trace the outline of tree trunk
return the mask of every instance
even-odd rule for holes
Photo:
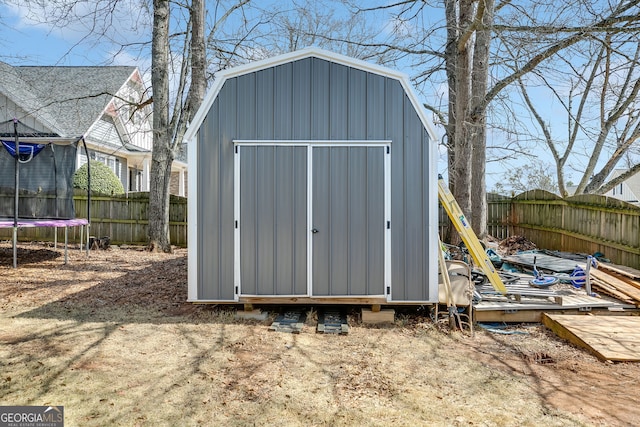
[[[471,137],[473,149],[471,183],[472,187],[471,206],[471,223],[472,227],[480,238],[486,237],[487,233],[486,169],[486,112],[484,106],[484,99],[487,93],[490,47],[494,4],[493,0],[480,0],[475,21],[478,25],[474,47],[472,76],[471,101],[472,113],[470,119],[473,131]]]
[[[168,76],[169,64],[169,32],[170,8],[168,0],[153,0],[154,10],[152,47],[152,78],[153,100],[153,145],[150,177],[149,211],[149,224],[148,228],[149,242],[148,250],[154,251],[172,252],[169,233],[169,187],[173,152],[171,148],[171,135],[169,127],[169,80]]]
[[[469,121],[471,94],[471,65],[470,38],[464,38],[465,33],[470,30],[473,12],[473,0],[463,0],[459,2],[457,27],[461,32],[456,43],[455,56],[456,93],[454,109],[455,113],[455,137],[453,170],[448,171],[453,181],[453,195],[465,216],[471,218],[471,194],[472,146],[470,135],[471,131]]]
[[[187,113],[188,121],[190,121],[200,105],[205,95],[206,89],[206,53],[204,29],[204,4],[203,0],[192,0],[191,9],[190,9],[192,24],[192,32],[190,44],[191,48],[191,83],[187,103]]]
[[[455,111],[456,99],[456,61],[457,57],[456,52],[459,31],[457,25],[456,1],[445,1],[445,10],[447,26],[447,42],[445,50],[445,63],[448,86],[448,118],[445,126],[447,154],[449,188],[453,194],[455,187],[455,181],[456,171],[455,156],[456,136],[455,132],[456,122],[456,115]],[[455,244],[460,243],[460,238],[452,224],[449,224],[447,235],[441,237],[445,241]]]
[[[462,211],[470,220],[472,227],[481,238],[487,234],[486,173],[486,101],[488,80],[489,52],[494,5],[493,0],[449,0],[444,3],[447,22],[446,70],[450,89],[449,98],[449,123],[447,127],[447,136],[451,150],[449,158],[449,178],[452,192]],[[449,236],[452,243],[459,243],[458,236]]]

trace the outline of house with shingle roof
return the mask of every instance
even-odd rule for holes
[[[148,191],[153,137],[151,107],[147,105],[140,108],[149,97],[138,69],[132,66],[13,66],[0,62],[0,135],[12,136],[14,132],[13,123],[16,118],[20,123],[19,136],[28,137],[44,136],[70,138],[83,137],[87,145],[90,158],[106,164],[118,176],[127,192]],[[171,194],[186,195],[186,156],[174,160],[171,177]],[[88,161],[84,150],[78,150],[76,164],[78,168]]]

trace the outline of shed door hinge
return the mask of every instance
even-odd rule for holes
[[[390,229],[390,221],[387,221],[386,226],[387,229]]]
[[[390,147],[388,146],[386,146],[386,154],[390,154]]]
[[[237,154],[239,151],[239,146],[236,145],[234,148],[235,148],[235,153]]]
[[[387,293],[386,291],[387,295],[389,295],[391,294],[391,291],[390,286],[387,286],[386,289]]]
[[[234,225],[235,229],[238,229],[238,220],[235,220],[235,224]]]

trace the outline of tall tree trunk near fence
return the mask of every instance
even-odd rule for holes
[[[456,1],[445,1],[445,11],[447,26],[447,43],[445,49],[445,64],[448,86],[448,114],[447,121],[445,125],[448,169],[448,174],[449,188],[453,195],[455,187],[455,173],[456,165],[455,160],[456,130],[456,114],[454,106],[456,105],[456,62],[457,58],[456,53],[457,46],[456,41],[458,37],[456,6]],[[453,226],[448,226],[446,235],[440,237],[445,241],[455,243],[459,237]]]
[[[474,21],[476,30],[473,54],[471,81],[471,110],[470,119],[472,128],[471,137],[473,149],[471,175],[472,194],[471,199],[471,226],[481,239],[487,236],[487,208],[486,185],[486,114],[485,99],[488,88],[488,76],[491,35],[491,29],[493,21],[494,4],[493,0],[480,0]]]
[[[169,229],[169,219],[171,166],[184,135],[187,125],[201,104],[206,88],[206,48],[204,36],[205,23],[204,2],[200,0],[192,0],[189,9],[189,29],[186,36],[188,40],[181,55],[183,61],[173,108],[170,108],[169,78],[170,60],[169,40],[170,2],[166,0],[154,0],[154,17],[152,51],[152,80],[154,103],[154,134],[150,189],[149,234],[149,250],[171,252]],[[184,95],[186,88],[190,88],[185,98]],[[189,82],[189,70],[191,79]]]
[[[481,238],[487,234],[486,170],[486,105],[489,53],[494,4],[492,0],[446,0],[445,7],[447,26],[446,69],[450,88],[449,103],[449,123],[447,127],[447,137],[449,145],[449,179],[452,192],[463,213],[469,218],[472,228]],[[454,233],[448,238],[451,243],[459,243],[460,237]]]
[[[170,16],[168,0],[154,0],[154,11],[152,53],[153,120],[153,145],[150,178],[149,222],[149,250],[156,251],[171,252],[168,221],[169,213],[169,185],[173,153],[171,149],[171,136],[169,122],[169,20]]]
[[[452,193],[464,214],[470,218],[471,206],[471,183],[472,157],[473,153],[470,135],[469,123],[466,119],[469,115],[471,88],[471,66],[470,37],[464,37],[471,25],[474,8],[472,0],[463,0],[459,2],[458,8],[447,8],[447,12],[453,14],[447,17],[448,24],[457,29],[450,41],[454,46],[451,50],[455,77],[455,105],[449,105],[453,108],[455,116],[453,154],[453,160],[450,164],[449,177],[453,184]],[[455,244],[459,242],[459,236],[453,234],[450,241]]]
[[[171,166],[173,160],[171,150],[164,147],[158,149],[163,153],[154,154],[151,167],[149,210],[149,250],[154,251],[171,252],[169,221],[164,219],[169,219]],[[156,195],[151,198],[151,194]]]

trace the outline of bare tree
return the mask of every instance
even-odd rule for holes
[[[552,84],[552,79],[561,80],[551,69],[546,74],[534,73],[528,79],[531,86],[539,82],[566,112],[567,131],[564,138],[553,132],[549,115],[539,101],[532,99],[525,84],[521,80],[519,87],[524,100],[541,131],[542,137],[556,164],[556,173],[560,192],[564,197],[568,194],[565,183],[566,169],[570,168],[579,174],[579,181],[574,194],[591,193],[604,193],[640,170],[640,162],[637,158],[628,165],[628,172],[618,176],[610,182],[605,182],[615,167],[627,154],[640,137],[640,62],[640,44],[637,33],[632,37],[626,32],[617,35],[607,32],[602,37],[587,40],[574,50],[573,61],[576,65],[561,67],[568,71],[561,77],[572,84],[563,90],[561,83]],[[600,160],[606,152],[604,163]],[[563,62],[568,58],[558,59]]]
[[[494,190],[502,195],[508,192],[512,195],[535,189],[539,189],[554,193],[558,193],[558,186],[550,164],[538,161],[526,165],[509,169],[503,176],[502,181],[496,184]]]
[[[148,230],[150,250],[162,250],[167,252],[171,250],[169,235],[169,222],[165,220],[169,212],[169,196],[168,191],[170,180],[171,164],[174,158],[169,119],[169,51],[170,0],[154,0],[153,5],[152,62],[153,114],[153,143],[150,184],[149,211],[149,226]]]
[[[204,33],[204,2],[200,0],[192,0],[189,9],[187,31],[191,35],[184,38],[184,54],[180,67],[177,91],[172,110],[169,87],[170,71],[173,65],[170,58],[170,33],[171,9],[169,0],[154,0],[154,9],[152,46],[153,129],[154,133],[150,179],[148,243],[149,250],[171,252],[169,221],[171,166],[177,151],[181,145],[186,126],[197,110],[204,96],[206,88],[206,57]],[[184,95],[188,86],[188,92]]]
[[[441,3],[419,2],[400,0],[395,2],[373,5],[367,8],[356,8],[356,13],[377,13],[383,11],[414,29],[414,34],[391,34],[384,45],[413,59],[413,66],[416,71],[416,83],[427,83],[429,79],[444,80],[440,77],[444,71],[448,85],[448,99],[445,106],[433,104],[426,107],[435,112],[444,127],[449,155],[449,178],[453,194],[479,235],[486,233],[486,207],[485,186],[487,113],[490,105],[515,83],[567,49],[583,41],[603,34],[628,32],[634,27],[639,15],[638,0],[622,0],[615,2],[593,4],[586,1],[561,0],[552,2],[532,1],[524,5],[506,0],[495,2],[491,0],[444,0],[444,24],[433,24],[431,18],[439,9]],[[445,52],[438,56],[430,52]]]

